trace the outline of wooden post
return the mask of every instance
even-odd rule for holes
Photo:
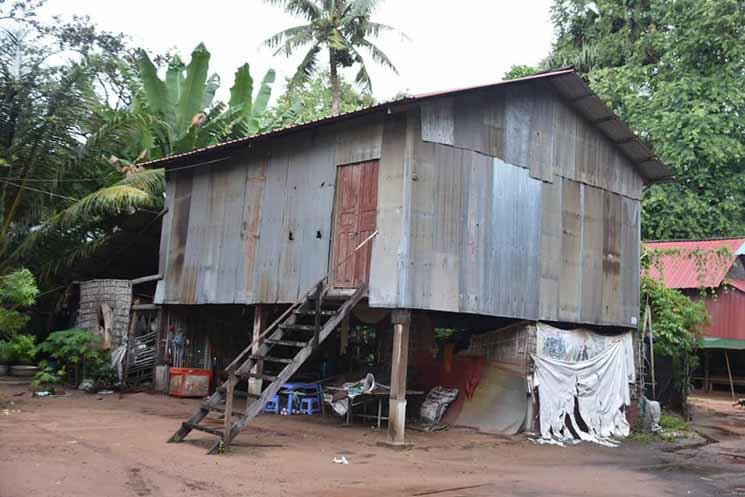
[[[735,399],[735,394],[733,380],[731,370],[729,357],[728,352],[728,350],[725,350],[725,356],[727,369],[729,380],[731,392],[731,397]]]
[[[223,439],[225,449],[230,444],[230,437],[232,426],[232,410],[234,395],[234,390],[237,380],[232,372],[228,378],[225,401],[224,426]]]
[[[266,327],[266,308],[264,305],[257,304],[254,308],[253,331],[251,341],[254,342],[258,339]],[[249,378],[248,383],[248,392],[252,395],[260,395],[262,390],[262,378]],[[263,371],[263,360],[257,360],[256,365],[252,368],[251,373],[261,374]],[[253,355],[257,355],[262,345],[263,340],[254,343],[251,353]]]
[[[710,382],[710,354],[708,350],[704,350],[704,381],[703,388],[704,392],[708,393],[711,389]]]
[[[389,407],[388,444],[399,446],[405,445],[405,430],[406,398],[408,355],[409,330],[411,318],[410,310],[393,310],[391,318],[393,325],[393,343]]]

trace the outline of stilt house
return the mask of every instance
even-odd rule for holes
[[[164,312],[159,360],[168,364],[212,369],[220,385],[207,404],[179,429],[173,440],[180,440],[193,429],[211,432],[228,442],[294,374],[320,377],[331,363],[339,374],[343,361],[334,359],[355,347],[369,347],[370,355],[353,359],[373,362],[390,386],[389,433],[394,444],[403,442],[408,389],[427,388],[435,376],[444,383],[438,335],[458,329],[456,336],[473,336],[521,323],[549,323],[566,328],[585,326],[613,334],[636,328],[639,316],[640,198],[644,185],[669,179],[670,172],[617,116],[612,113],[571,68],[489,85],[406,98],[166,158],[148,165],[167,169],[167,211],[163,223],[156,302]],[[257,398],[241,415],[229,420],[234,392],[247,378],[254,383],[248,394]],[[227,413],[223,432],[198,425],[210,409]],[[535,340],[513,350],[519,368],[526,368]],[[168,349],[173,336],[183,336],[178,350]],[[524,385],[527,371],[518,375]]]

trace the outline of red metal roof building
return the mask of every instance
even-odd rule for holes
[[[745,238],[730,238],[726,239],[647,242],[645,246],[651,253],[650,276],[663,280],[668,288],[680,289],[692,296],[698,296],[697,290],[703,288],[716,290],[705,297],[706,305],[712,322],[705,332],[704,348],[745,348],[745,342],[740,344],[728,341],[735,340],[745,340],[745,266],[742,261],[745,254]],[[723,343],[721,339],[727,340],[729,345],[734,346],[720,347]]]

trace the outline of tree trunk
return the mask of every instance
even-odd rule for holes
[[[340,95],[339,92],[339,83],[337,69],[336,51],[333,49],[329,49],[330,59],[330,77],[332,89],[332,114],[338,114],[339,112]]]

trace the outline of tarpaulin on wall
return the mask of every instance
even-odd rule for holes
[[[541,437],[545,440],[569,441],[576,438],[606,445],[614,445],[613,439],[628,436],[630,429],[623,409],[630,404],[629,383],[634,381],[633,347],[630,332],[616,336],[599,335],[589,331],[576,332],[545,327],[542,333],[539,328],[536,354],[532,356],[535,362],[534,385],[538,388]],[[565,359],[556,359],[558,355]]]

